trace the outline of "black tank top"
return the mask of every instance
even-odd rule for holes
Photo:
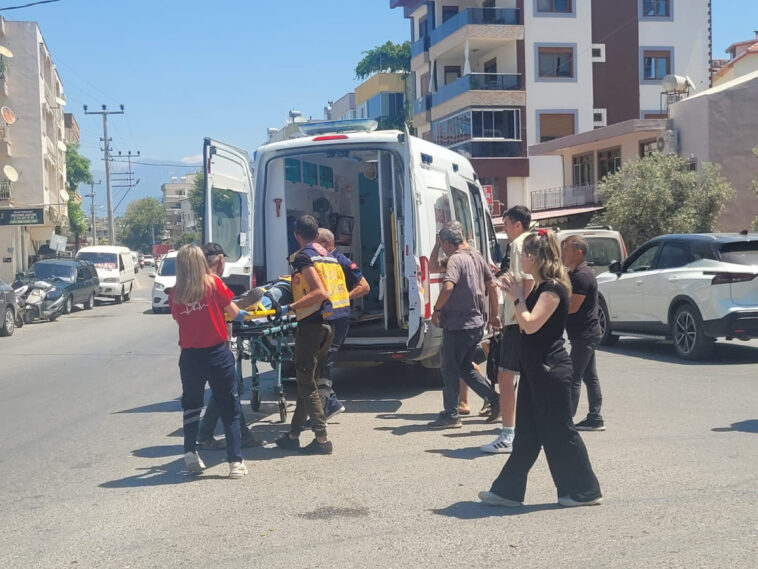
[[[563,347],[564,342],[563,335],[568,314],[569,297],[565,288],[559,283],[546,281],[537,286],[525,300],[527,310],[532,311],[537,302],[540,295],[544,292],[551,292],[557,295],[560,300],[558,307],[538,331],[532,334],[522,334],[522,343],[524,355],[529,358],[536,358],[540,359],[545,355]]]

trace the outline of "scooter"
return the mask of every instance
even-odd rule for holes
[[[63,291],[46,281],[42,280],[37,280],[29,282],[25,282],[18,280],[13,283],[12,287],[16,290],[26,287],[27,290],[19,295],[24,305],[23,312],[23,316],[25,323],[31,323],[35,318],[46,319],[51,322],[58,318],[63,310],[65,299]]]
[[[17,288],[13,286],[16,299],[16,306],[17,308],[15,317],[15,321],[16,328],[22,328],[26,320],[26,306],[25,295],[29,288],[28,285],[23,285]]]

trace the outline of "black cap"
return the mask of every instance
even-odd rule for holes
[[[221,255],[226,256],[222,248],[219,244],[212,242],[202,245],[202,250],[206,258],[214,256]]]

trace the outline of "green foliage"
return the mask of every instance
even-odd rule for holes
[[[79,144],[71,143],[67,145],[66,156],[66,173],[67,185],[70,190],[75,191],[80,183],[92,184],[93,180],[90,169],[90,160],[78,153]]]
[[[78,249],[78,243],[80,235],[85,234],[88,229],[87,217],[85,215],[81,207],[81,204],[76,202],[72,196],[68,203],[68,219],[70,228],[74,235],[75,241],[75,249]]]
[[[149,252],[153,243],[153,238],[159,241],[165,222],[165,212],[163,206],[157,199],[150,197],[145,197],[130,203],[122,220],[119,240],[131,249],[136,251]]]
[[[181,234],[173,240],[172,244],[172,248],[177,249],[186,244],[200,243],[201,239],[200,233],[196,231],[192,231]]]
[[[655,153],[636,162],[628,162],[616,173],[605,177],[598,185],[598,194],[605,208],[599,220],[620,231],[630,248],[635,248],[654,236],[671,233],[711,232],[717,230],[716,223],[727,202],[734,194],[729,182],[720,175],[720,166],[709,163],[702,163],[702,174],[690,170],[689,160],[675,155]]]
[[[193,186],[189,191],[188,196],[195,218],[197,226],[202,227],[203,225],[205,202],[204,175],[202,170],[198,170],[193,181]]]
[[[359,62],[355,68],[356,78],[360,79],[364,79],[376,73],[385,72],[401,72],[410,73],[411,50],[409,40],[399,45],[389,41],[382,45],[369,50],[361,53],[365,56]]]

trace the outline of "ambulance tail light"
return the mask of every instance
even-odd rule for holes
[[[421,291],[424,298],[424,318],[426,319],[431,318],[432,309],[431,308],[431,296],[429,262],[428,258],[422,256],[420,259],[420,276],[419,276]]]

